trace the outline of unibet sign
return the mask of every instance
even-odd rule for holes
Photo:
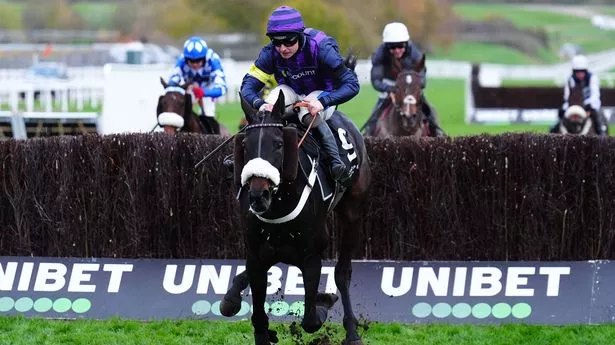
[[[607,295],[600,287],[611,278],[602,276],[613,266],[609,261],[592,262],[400,262],[354,261],[351,294],[356,314],[373,321],[428,322],[485,322],[522,320],[527,323],[599,323],[602,317],[608,318],[609,303],[615,304],[615,298]],[[22,314],[26,316],[100,318],[115,317],[144,320],[159,318],[193,318],[234,320],[249,317],[252,309],[249,288],[244,294],[244,302],[238,316],[228,319],[219,314],[220,301],[232,283],[233,278],[245,270],[244,262],[239,260],[148,260],[6,257],[0,257],[0,314]],[[269,270],[266,308],[271,318],[279,320],[295,320],[303,315],[303,283],[301,271],[294,266],[276,265]],[[319,291],[337,293],[334,276],[334,262],[324,262]],[[330,315],[335,321],[342,318],[341,303],[337,302]]]

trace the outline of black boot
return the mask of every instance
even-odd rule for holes
[[[363,127],[362,132],[366,135],[372,135],[372,131],[378,121],[383,109],[387,106],[389,98],[379,98],[368,120]]]
[[[340,157],[337,143],[333,134],[327,123],[323,122],[319,126],[315,127],[320,135],[320,142],[329,157],[329,161],[332,177],[341,184],[344,185],[350,180],[350,173],[346,166],[343,162]]]
[[[551,128],[550,126],[549,133],[555,134],[558,134],[559,132],[560,121],[557,121]]]
[[[199,115],[199,118],[207,134],[220,134],[220,128],[218,123],[215,119],[215,118],[203,115]]]
[[[424,114],[426,119],[427,119],[430,129],[430,131],[435,137],[446,136],[446,135],[442,129],[433,115],[433,112],[430,105],[429,104],[423,96],[422,105],[423,114]]]
[[[605,120],[600,112],[592,109],[590,114],[593,116],[595,131],[597,135],[607,135],[607,126],[605,122]]]
[[[230,172],[233,172],[234,170],[234,163],[233,154],[231,154],[224,157],[222,165]]]

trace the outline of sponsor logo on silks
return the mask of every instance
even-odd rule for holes
[[[316,74],[316,70],[304,70],[300,72],[299,73],[291,75],[290,78],[294,80],[297,80],[307,76],[315,76]]]

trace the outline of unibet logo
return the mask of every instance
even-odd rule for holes
[[[418,303],[411,308],[411,314],[418,318],[425,318],[431,315],[437,318],[446,318],[450,316],[460,319],[467,318],[471,316],[477,319],[484,319],[490,316],[499,319],[504,319],[512,316],[518,319],[524,319],[530,316],[532,312],[532,307],[526,303],[518,303],[512,306],[506,303],[498,303],[492,306],[486,303],[478,303],[472,306],[467,303],[458,303],[452,306],[447,303],[438,303],[433,306],[427,303]]]
[[[540,287],[539,292],[547,296],[559,296],[561,280],[563,276],[569,276],[571,272],[571,267],[509,267],[502,269],[495,267],[441,267],[437,268],[431,267],[383,267],[381,283],[382,292],[392,297],[399,297],[410,293],[413,288],[413,296],[422,297],[430,295],[438,297],[452,296],[489,297],[497,296],[516,297],[531,297],[537,294],[536,287]],[[538,279],[537,275],[546,277],[546,287],[543,283],[544,279]],[[531,278],[533,287],[528,287]]]

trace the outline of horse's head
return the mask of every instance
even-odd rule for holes
[[[419,73],[425,68],[425,57],[424,53],[422,57],[412,70],[404,70],[399,73],[395,82],[396,91],[393,95],[393,105],[397,116],[399,116],[398,120],[402,130],[407,133],[413,133],[417,132],[421,125],[423,120],[422,104],[423,94],[423,90],[421,87],[421,77]]]
[[[165,133],[174,133],[186,124],[186,115],[190,115],[192,111],[192,102],[191,95],[186,91],[190,83],[186,83],[180,86],[169,86],[161,77],[160,81],[165,90],[165,94],[159,97],[157,112],[158,123],[164,128]]]
[[[271,112],[267,111],[257,111],[241,97],[242,108],[248,123],[244,133],[237,135],[235,143],[235,152],[236,162],[244,167],[237,166],[235,171],[241,171],[239,178],[242,186],[248,185],[249,200],[251,211],[259,215],[270,209],[273,194],[277,191],[281,182],[294,180],[297,172],[297,135],[296,128],[284,126],[283,115],[285,104],[284,94],[280,92],[277,100]]]
[[[588,123],[589,119],[589,115],[583,107],[579,105],[571,105],[566,111],[562,120],[563,129],[562,131],[567,134],[587,134],[589,127],[590,123]]]
[[[422,89],[420,83],[420,74],[413,70],[400,72],[396,81],[396,86],[397,90],[394,94],[394,106],[397,111],[396,112],[400,117],[402,128],[408,132],[413,132],[420,127],[423,117],[421,100],[422,102]]]

